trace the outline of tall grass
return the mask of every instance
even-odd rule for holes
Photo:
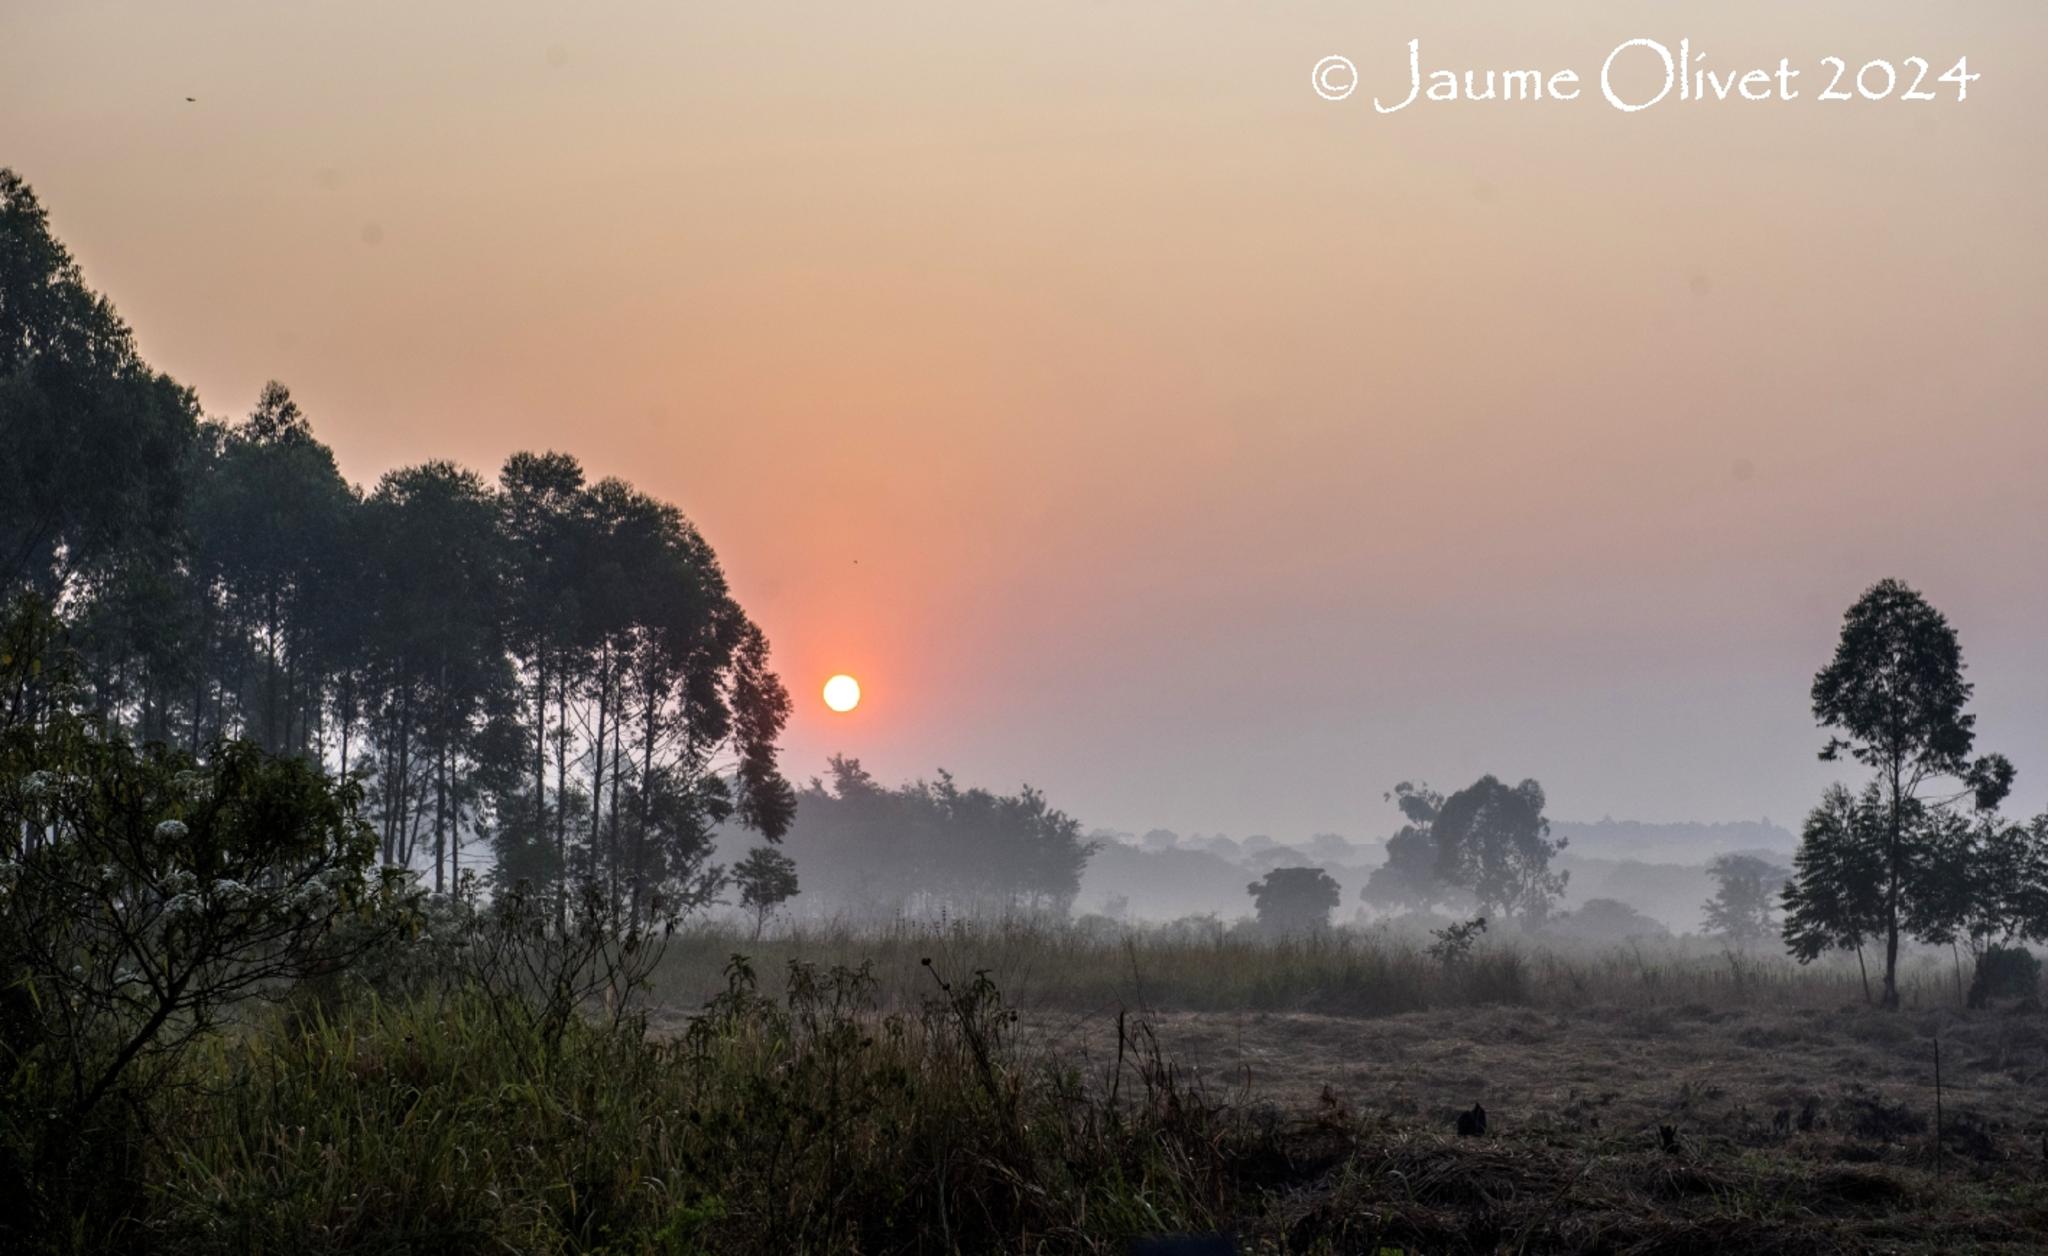
[[[878,1013],[873,975],[862,969],[790,969],[781,998],[761,994],[748,963],[732,961],[724,989],[685,1034],[663,1035],[578,1023],[555,1048],[482,1006],[473,990],[393,1005],[372,999],[303,1015],[209,1047],[172,1117],[149,1214],[129,1236],[156,1250],[342,1252],[448,1250],[689,1252],[1109,1250],[1133,1233],[1215,1225],[1235,1203],[1238,1158],[1271,1135],[1186,1091],[1173,1071],[1135,1035],[1115,1076],[1091,1081],[1014,1049],[1008,1038],[1013,1014],[984,975],[943,983],[928,972],[929,993],[912,1012]]]
[[[1034,920],[960,920],[804,927],[746,942],[725,929],[707,928],[678,934],[654,980],[657,1004],[691,1008],[716,989],[724,956],[743,949],[769,969],[791,961],[825,965],[871,962],[885,1000],[916,996],[921,960],[932,956],[956,971],[988,970],[1016,1006],[1037,1010],[1299,1011],[1351,1016],[1382,1016],[1449,1006],[1508,1003],[1563,1010],[1617,1003],[1732,1008],[1759,1004],[1831,1010],[1864,1000],[1863,983],[1852,955],[1803,966],[1769,949],[1741,950],[1696,940],[1661,940],[1621,945],[1573,944],[1510,935],[1483,942],[1462,963],[1442,964],[1427,954],[1427,940],[1387,930],[1335,930],[1303,937],[1272,939],[1241,928],[1168,928],[1100,929]],[[1919,956],[1902,974],[1907,1001],[1934,1004],[1952,999],[1943,956]]]

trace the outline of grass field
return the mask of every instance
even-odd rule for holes
[[[212,1040],[149,1110],[119,1197],[103,1200],[47,1246],[141,1251],[1122,1252],[1141,1235],[1230,1232],[1246,1252],[2036,1251],[2048,1240],[2048,1017],[2032,1005],[1963,1012],[1944,955],[1916,959],[1901,1013],[1866,1008],[1855,961],[1812,968],[1700,946],[1563,951],[1497,941],[1448,966],[1394,934],[1338,935],[1301,942],[955,924],[803,933],[756,940],[712,930],[678,936],[656,972],[647,1018],[578,1023],[556,1042],[471,987],[413,980],[402,991],[328,986]],[[1453,1118],[1478,1101],[1490,1114],[1484,1137],[1457,1137]]]

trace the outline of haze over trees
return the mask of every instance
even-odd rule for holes
[[[1443,903],[1470,906],[1481,914],[1528,923],[1542,922],[1565,889],[1570,874],[1550,867],[1553,857],[1568,844],[1566,839],[1551,837],[1542,787],[1532,779],[1511,787],[1490,775],[1446,797],[1424,786],[1403,782],[1390,793],[1409,822],[1389,840],[1387,864],[1375,871],[1360,895],[1370,906],[1426,912]]]
[[[853,758],[833,756],[825,780],[814,779],[804,791],[785,845],[804,875],[807,893],[830,899],[847,915],[886,919],[905,914],[1068,914],[1094,844],[1083,840],[1079,821],[1049,805],[1042,793],[1027,786],[1013,795],[960,786],[950,774],[893,787],[883,786]]]
[[[1715,895],[1702,906],[1704,930],[1740,944],[1764,939],[1777,931],[1773,911],[1787,878],[1787,871],[1757,856],[1745,854],[1724,854],[1709,861],[1708,870],[1717,885]]]
[[[1322,869],[1310,867],[1283,867],[1270,870],[1260,880],[1249,885],[1247,891],[1253,899],[1257,921],[1262,929],[1277,936],[1317,932],[1329,928],[1331,914],[1341,901],[1341,892],[1337,883]]]

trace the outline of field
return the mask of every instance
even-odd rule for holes
[[[1275,944],[1242,937],[907,926],[882,933],[797,935],[761,947],[763,961],[872,962],[895,998],[915,999],[926,954],[947,972],[985,969],[1022,1011],[1022,1053],[1108,1083],[1137,1023],[1199,1095],[1270,1124],[1288,1166],[1263,1186],[1264,1207],[1241,1227],[1247,1244],[1279,1250],[2035,1250],[2048,1240],[2048,1024],[2037,1005],[1961,1011],[1957,957],[1924,951],[1906,964],[1900,1013],[1870,1008],[1853,958],[1803,968],[1776,954],[1681,943],[1600,949],[1494,945],[1449,968],[1399,936],[1363,934]],[[706,964],[713,938],[682,944],[667,974],[670,1002]],[[1457,1138],[1456,1116],[1475,1102],[1488,1109],[1486,1137]]]
[[[952,925],[747,936],[712,929],[678,935],[654,972],[644,1017],[605,997],[557,1028],[512,996],[414,965],[317,985],[207,1041],[86,1185],[93,1205],[48,1250],[705,1252],[1124,1252],[1147,1236],[1228,1234],[1248,1253],[2035,1251],[2048,1241],[2048,1019],[2034,1002],[1963,1011],[1950,955],[1915,956],[1899,1013],[1867,1008],[1855,960],[1802,969],[1778,957],[1692,945],[1571,951],[1496,939],[1451,962],[1396,934],[1346,933],[1290,943],[1237,934]],[[1476,1102],[1488,1111],[1484,1135],[1459,1137],[1454,1121]]]

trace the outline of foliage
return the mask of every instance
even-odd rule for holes
[[[1467,962],[1479,938],[1487,929],[1487,920],[1483,915],[1455,923],[1430,933],[1434,940],[1428,950],[1430,957],[1447,968]]]
[[[2036,997],[2040,988],[2042,966],[2038,958],[2025,948],[1993,946],[1978,957],[1968,995],[1968,1007],[1981,1008],[1998,999]]]
[[[1482,913],[1495,913],[1523,921],[1541,921],[1564,890],[1569,873],[1549,870],[1552,857],[1567,844],[1567,839],[1550,839],[1549,821],[1543,816],[1545,797],[1540,784],[1529,779],[1511,788],[1490,774],[1445,799],[1430,829],[1437,849],[1439,879],[1468,889]]]
[[[1736,943],[1754,942],[1774,933],[1773,907],[1789,875],[1785,870],[1755,855],[1723,854],[1710,861],[1707,869],[1716,882],[1716,893],[1702,908],[1706,930]]]
[[[740,895],[740,906],[753,916],[753,936],[758,937],[769,915],[783,903],[796,896],[799,890],[795,863],[788,855],[763,845],[754,849],[732,869],[731,878]]]
[[[886,917],[902,912],[984,914],[1018,911],[1065,916],[1079,890],[1081,873],[1096,846],[1081,839],[1079,821],[1049,805],[1043,794],[1027,786],[1012,796],[959,785],[950,774],[893,788],[882,787],[855,759],[834,756],[829,763],[830,785],[814,779],[804,792],[787,843],[811,888],[836,898],[857,916]]]
[[[1386,841],[1386,862],[1373,870],[1360,894],[1365,904],[1384,910],[1430,912],[1440,905],[1458,902],[1468,897],[1460,887],[1441,880],[1438,851],[1432,829],[1445,798],[1425,784],[1401,782],[1386,797],[1396,802],[1407,823]]]
[[[1897,958],[1902,934],[1937,937],[1957,927],[1956,906],[1967,902],[1967,859],[1944,858],[1958,806],[1967,800],[1979,814],[1993,810],[2011,788],[2013,768],[2001,755],[1971,759],[1975,717],[1964,710],[1971,695],[1956,631],[1919,594],[1895,579],[1875,584],[1847,611],[1834,657],[1815,677],[1811,695],[1816,719],[1832,733],[1820,756],[1830,762],[1845,754],[1871,769],[1875,778],[1860,800],[1834,788],[1807,823],[1808,840],[1821,844],[1812,859],[1802,857],[1787,895],[1786,939],[1796,955],[1807,956],[1826,946],[1859,946],[1866,937],[1884,939],[1883,1004],[1898,1007]]]
[[[398,886],[367,879],[375,847],[355,813],[361,790],[352,782],[334,783],[302,759],[272,757],[246,742],[217,743],[202,759],[161,744],[137,749],[118,731],[57,706],[0,727],[0,1098],[0,1172],[28,1186],[22,1223],[32,1227],[93,1212],[93,1198],[132,1188],[134,1122],[177,1072],[182,1056],[250,999],[279,996],[298,980],[337,968],[387,941]],[[7,654],[1,673],[43,672],[41,655]]]
[[[791,710],[762,634],[733,599],[712,549],[678,510],[612,478],[591,483],[567,454],[514,453],[496,482],[442,460],[394,470],[365,492],[348,483],[288,388],[271,382],[242,422],[199,421],[192,394],[147,368],[110,304],[89,290],[26,184],[0,170],[0,535],[0,596],[31,589],[51,608],[76,661],[72,701],[143,742],[176,744],[197,761],[222,740],[304,758],[362,782],[361,816],[375,828],[381,862],[430,872],[434,891],[450,893],[463,877],[465,849],[489,845],[507,885],[524,880],[555,901],[558,924],[584,885],[597,885],[630,914],[714,898],[713,832],[732,821],[776,843],[792,823],[796,793],[778,771],[776,744]]]
[[[1253,897],[1258,923],[1268,932],[1280,935],[1319,931],[1329,927],[1331,913],[1341,901],[1341,888],[1323,869],[1310,867],[1281,867],[1269,870],[1260,880],[1248,886],[1246,891]]]
[[[49,230],[48,215],[29,186],[12,170],[0,167],[0,451],[0,598],[27,588],[55,605],[90,582],[122,568],[124,553],[161,563],[184,501],[184,468],[195,441],[197,406],[192,394],[139,360],[130,332],[107,302],[86,287],[75,261]]]

